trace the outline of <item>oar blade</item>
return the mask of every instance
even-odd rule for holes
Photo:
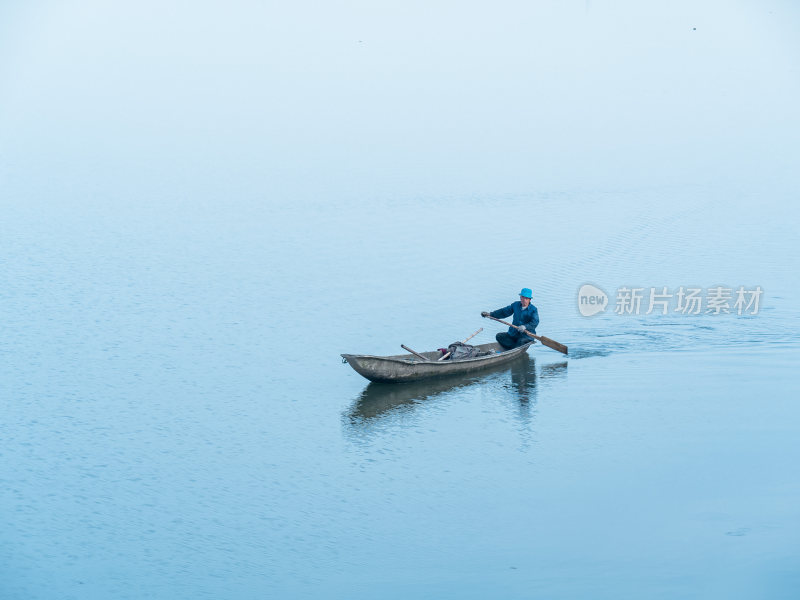
[[[539,336],[538,338],[540,342],[544,345],[561,353],[567,355],[568,353],[568,347],[560,343],[549,338],[543,336]]]

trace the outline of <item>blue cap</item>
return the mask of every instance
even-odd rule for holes
[[[529,288],[523,288],[520,293],[520,297],[525,297],[531,299],[532,297],[532,290]]]

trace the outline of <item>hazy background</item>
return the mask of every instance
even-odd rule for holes
[[[450,195],[706,183],[755,186],[787,184],[798,159],[799,11],[795,3],[770,0],[765,2],[587,2],[292,2],[4,2],[0,11],[0,124],[4,197],[42,188],[61,192],[49,202],[85,201],[114,189],[102,202],[161,201],[221,202],[245,196],[276,204],[278,196],[309,199],[347,195],[361,198]]]

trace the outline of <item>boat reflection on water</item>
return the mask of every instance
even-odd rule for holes
[[[434,379],[398,384],[378,383],[372,382],[367,385],[344,416],[351,426],[362,427],[375,422],[388,415],[413,409],[414,406],[427,402],[456,390],[483,385],[498,386],[510,391],[517,400],[522,411],[527,412],[531,403],[535,402],[537,382],[536,361],[524,353],[509,366],[502,365],[471,377],[458,376]],[[566,373],[567,361],[556,364],[549,364],[542,367],[538,378],[563,377]]]
[[[565,377],[567,372],[567,361],[554,364],[550,364],[540,367],[538,376],[533,359],[515,362],[511,369],[510,383],[503,386],[512,392],[517,401],[519,422],[526,427],[532,423],[532,408],[536,402],[539,387],[538,383],[542,380]]]
[[[348,412],[348,416],[353,420],[362,421],[374,419],[397,409],[418,404],[456,389],[468,387],[488,377],[487,373],[483,372],[480,377],[465,378],[461,376],[448,377],[398,384],[370,382],[362,392]]]
[[[516,361],[511,368],[511,388],[516,394],[521,406],[529,404],[532,398],[535,402],[536,386],[536,379],[535,360],[525,357],[529,359],[525,361]]]

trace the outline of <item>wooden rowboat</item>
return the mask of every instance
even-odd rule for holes
[[[481,344],[475,347],[490,354],[474,358],[438,361],[441,355],[438,351],[419,353],[429,361],[408,355],[379,356],[365,355],[341,354],[342,358],[358,373],[371,381],[388,383],[417,381],[422,379],[463,374],[469,374],[512,361],[523,355],[534,342],[529,343],[504,352],[498,343]]]

